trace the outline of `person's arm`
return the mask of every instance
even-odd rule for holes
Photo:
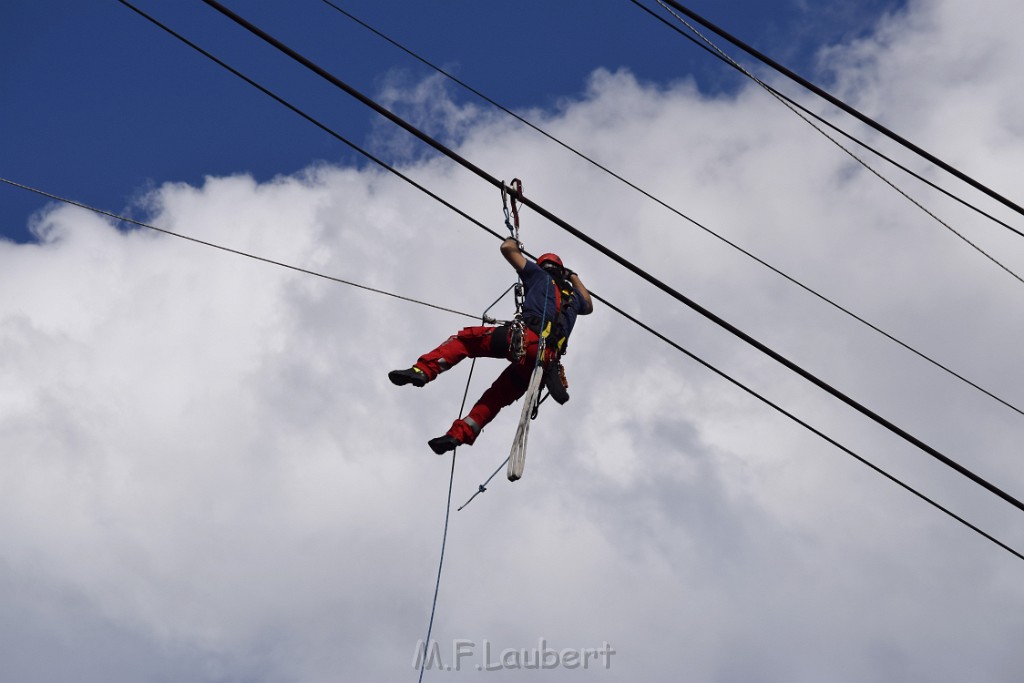
[[[580,295],[583,305],[578,313],[581,315],[587,315],[593,312],[593,304],[590,294],[579,277],[575,272],[569,271],[569,281]]]
[[[517,241],[511,238],[507,238],[501,243],[500,251],[507,261],[518,271],[522,271],[526,265],[527,261],[519,247]]]

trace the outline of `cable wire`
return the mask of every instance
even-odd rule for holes
[[[872,119],[851,106],[750,46],[674,0],[665,0],[668,4],[688,17],[699,23],[778,72],[785,76],[894,141],[1019,214],[1024,215],[1024,208],[1004,197],[996,192]]]
[[[1021,283],[1024,284],[1023,278],[972,241],[894,183],[841,143],[826,132],[784,99],[778,95],[762,81],[719,48],[708,38],[674,11],[662,0],[657,0],[657,2],[706,43],[745,75],[774,97],[781,103],[864,168],[949,231]]]
[[[914,489],[878,467],[863,459],[793,415],[784,413],[799,424],[820,436],[900,486],[993,543],[1022,559],[1021,554]],[[609,307],[631,322],[730,381],[747,392],[754,394],[753,390],[732,378],[647,325],[638,320],[591,290],[591,296]],[[385,169],[421,189],[429,196],[457,213],[481,229],[502,240],[500,235],[479,221],[418,185],[395,169],[374,157],[367,155],[370,160],[380,165]],[[146,18],[186,43],[191,44],[155,20],[140,12]],[[780,407],[759,396],[758,398],[779,412],[784,412]],[[259,88],[280,102],[283,101],[257,85]],[[213,58],[220,66],[226,66],[220,61]],[[303,114],[308,121],[313,119]],[[341,136],[331,131],[336,138]],[[246,79],[249,83],[256,85],[253,81]],[[353,145],[342,138],[346,144]],[[286,105],[295,110],[291,105]]]
[[[604,304],[620,315],[651,334],[750,395],[826,441],[874,471],[952,518],[1020,559],[1024,560],[1024,555],[979,528],[940,504],[869,461],[855,452],[772,401],[696,355],[606,300],[591,292],[591,296]]]
[[[991,221],[1023,237],[1024,233],[995,216],[963,198],[942,187],[848,132],[766,83],[761,83],[761,87],[765,88],[774,96],[785,100],[788,104],[801,110],[804,114],[813,118],[830,129],[919,181]],[[651,9],[638,0],[630,0],[630,2],[694,45],[730,67],[744,74],[744,69],[735,61],[724,56]]]
[[[215,0],[202,1],[264,41],[350,95],[496,188],[503,188],[546,219],[653,286],[828,393],[948,467],[1022,511],[1024,504],[1018,499],[836,388],[701,305],[660,280],[527,197],[523,196],[500,180],[351,86]]]
[[[0,176],[0,182],[70,205],[121,221],[171,236],[240,256],[335,282],[434,309],[474,319],[479,316],[408,297],[297,266],[175,232],[120,215],[4,178]]]
[[[117,0],[122,4],[148,21],[218,65],[319,128],[367,159],[385,169],[389,168],[385,162],[367,150],[341,135],[326,125],[215,56],[158,20],[135,6],[126,0]],[[391,173],[467,220],[474,221],[473,218],[457,207],[396,169],[390,168]],[[499,233],[484,226],[486,230],[496,237],[502,237]]]
[[[329,0],[322,2],[438,73],[545,137],[712,236],[824,302],[861,323],[929,363],[1022,416],[1023,410],[912,346],[784,272],[744,248],[685,214],[604,165],[576,149],[400,43]],[[1015,229],[927,180],[847,133],[766,84],[759,82],[769,92],[855,142],[868,149],[885,160],[965,205],[1012,230]],[[636,0],[630,1],[707,52],[731,67],[746,73],[739,64],[700,42]]]

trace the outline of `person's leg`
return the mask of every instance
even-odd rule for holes
[[[484,357],[492,355],[491,342],[495,328],[488,326],[466,327],[457,334],[450,337],[438,347],[420,357],[411,368],[391,371],[388,378],[396,385],[412,384],[421,387],[458,363],[468,357]]]
[[[482,429],[505,407],[519,399],[526,391],[529,375],[525,372],[533,366],[512,363],[508,365],[489,388],[484,393],[466,416],[455,421],[446,434],[429,442],[430,447],[438,454],[451,450],[460,445],[472,445]]]

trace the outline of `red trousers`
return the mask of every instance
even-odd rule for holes
[[[426,374],[429,380],[467,358],[490,357],[507,359],[511,362],[483,394],[466,416],[455,421],[447,433],[467,445],[472,444],[480,432],[501,410],[521,397],[528,387],[530,377],[537,361],[539,338],[533,330],[526,329],[524,342],[525,356],[518,361],[513,360],[508,337],[509,329],[506,325],[501,327],[479,326],[465,328],[433,350],[420,357],[415,365]],[[547,350],[543,359],[545,363],[555,356],[553,350]]]

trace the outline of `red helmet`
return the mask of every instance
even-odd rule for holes
[[[562,261],[556,254],[550,253],[545,253],[538,257],[536,261],[537,265],[543,267],[545,263],[554,263],[560,268],[564,268]]]

